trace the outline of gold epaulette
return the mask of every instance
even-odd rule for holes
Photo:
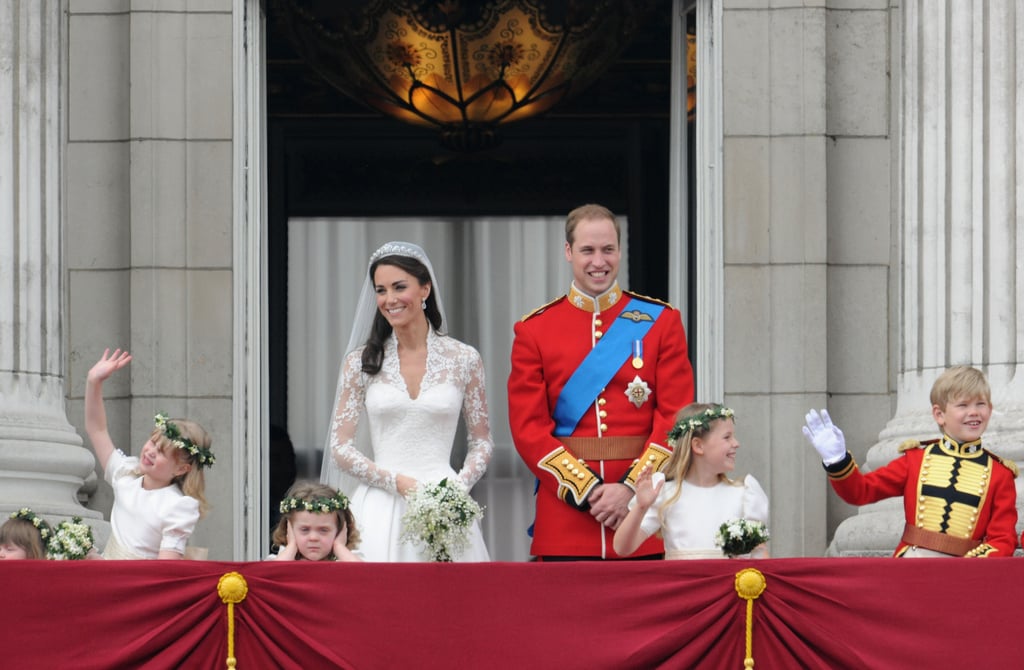
[[[1019,468],[1015,461],[1003,457],[993,453],[989,452],[994,459],[1010,470],[1015,479],[1019,474]]]
[[[628,290],[624,290],[623,293],[642,300],[662,305],[671,309],[675,309],[671,304],[665,301],[652,297],[644,295]]]
[[[671,456],[672,452],[668,449],[652,442],[644,453],[640,458],[635,460],[622,483],[635,490],[636,481],[644,467],[649,466],[653,469],[653,472],[661,472],[665,464]]]
[[[521,317],[520,321],[525,321],[532,317],[541,313],[553,305],[565,299],[566,298],[565,294],[543,305],[528,313]]]
[[[908,439],[901,443],[898,448],[898,453],[903,453],[912,449],[924,447],[939,442],[939,438],[922,441],[914,439]]]

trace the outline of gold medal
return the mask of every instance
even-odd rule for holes
[[[643,366],[643,345],[642,340],[634,340],[632,349],[633,351],[633,355],[631,363],[633,368],[637,370],[641,369]]]

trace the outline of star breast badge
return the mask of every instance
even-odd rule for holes
[[[652,392],[647,382],[641,379],[637,374],[632,381],[628,385],[624,393],[632,404],[639,409],[643,404],[649,400]]]

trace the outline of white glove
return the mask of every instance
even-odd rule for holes
[[[841,461],[846,455],[845,439],[841,430],[833,424],[827,411],[823,409],[820,413],[812,409],[805,416],[806,424],[802,429],[803,434],[820,455],[824,465],[828,466]]]

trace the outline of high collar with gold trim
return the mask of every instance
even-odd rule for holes
[[[939,440],[938,445],[943,451],[951,455],[962,457],[972,458],[980,456],[983,452],[980,438],[969,442],[960,443],[944,433],[943,437]]]
[[[574,306],[582,310],[594,313],[599,313],[607,310],[619,302],[623,295],[622,291],[616,281],[608,290],[596,297],[587,294],[579,290],[574,282],[572,282],[568,296],[568,301]]]

